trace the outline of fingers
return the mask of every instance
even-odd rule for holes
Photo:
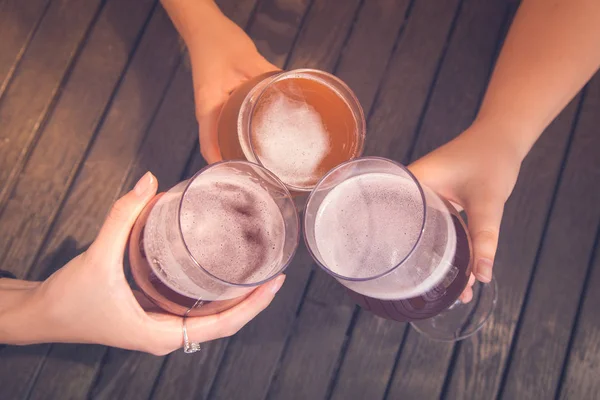
[[[473,292],[472,288],[475,282],[475,277],[472,273],[469,278],[468,283],[462,294],[459,296],[459,300],[463,303],[467,303],[471,301],[473,296]]]
[[[498,242],[499,231],[504,207],[504,201],[493,199],[478,199],[478,203],[466,205],[467,210],[469,230],[472,239],[474,256],[473,273],[478,280],[486,283],[491,281],[492,277],[492,270]]]
[[[131,230],[138,216],[144,207],[154,196],[157,190],[157,179],[148,171],[137,183],[133,190],[132,190],[115,202],[106,219],[96,239],[88,251],[93,252],[99,252],[103,255],[110,254],[114,254],[122,257]]]
[[[284,274],[256,289],[249,297],[235,307],[215,315],[204,317],[189,318],[187,321],[188,334],[191,341],[196,342],[202,342],[212,340],[219,338],[231,336],[238,332],[241,328],[254,318],[270,304],[276,294],[282,286],[285,279]]]

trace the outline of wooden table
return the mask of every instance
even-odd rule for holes
[[[315,267],[305,249],[300,250],[281,292],[269,308],[234,337],[207,344],[199,354],[187,355],[180,352],[160,357],[99,346],[59,344],[0,348],[0,399],[203,399],[431,399],[439,397],[454,399],[592,399],[600,397],[600,255],[596,254],[600,213],[600,76],[596,76],[548,129],[524,163],[516,190],[507,205],[495,270],[500,287],[498,305],[491,321],[473,338],[457,345],[428,341],[406,325],[382,320],[354,307],[338,284]],[[178,37],[164,11],[154,0],[0,0],[0,267],[27,279],[43,279],[91,243],[112,203],[147,170],[153,171],[166,189],[204,165],[198,150],[191,77]],[[367,155],[381,155],[407,163],[453,138],[471,123],[481,100],[497,52],[518,4],[499,0],[221,0],[221,9],[251,35],[263,55],[282,68],[313,67],[333,72],[354,88],[368,116]]]

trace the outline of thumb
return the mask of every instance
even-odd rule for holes
[[[216,107],[206,115],[199,119],[199,134],[200,150],[202,155],[208,164],[212,164],[221,160],[222,158],[219,147],[217,129],[218,131],[218,119],[223,105]]]
[[[492,270],[498,243],[499,232],[504,208],[504,201],[493,200],[481,201],[481,198],[477,203],[466,207],[469,232],[472,240],[474,257],[473,273],[480,282],[490,282],[492,278]]]
[[[157,189],[157,179],[148,171],[137,183],[133,189],[115,202],[106,219],[96,239],[89,249],[92,251],[98,251],[105,255],[108,254],[118,254],[120,258],[123,255],[130,232],[138,216],[145,206],[156,193]]]

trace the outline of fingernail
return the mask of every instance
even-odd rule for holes
[[[483,282],[490,282],[492,278],[492,274],[493,262],[488,259],[480,259],[477,263],[476,273],[475,274],[478,279]]]
[[[142,197],[152,190],[152,186],[155,178],[148,170],[140,179],[136,184],[134,188],[134,192],[138,197]]]
[[[285,275],[280,275],[280,276],[276,278],[270,288],[272,294],[276,294],[279,291],[283,284],[285,280]]]

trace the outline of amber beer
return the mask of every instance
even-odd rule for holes
[[[322,176],[340,163],[360,156],[363,149],[365,133],[365,119],[361,106],[350,88],[335,76],[318,70],[303,69],[262,75],[245,83],[233,92],[221,113],[218,126],[219,146],[223,160],[244,159],[260,164],[275,174],[294,192],[306,192],[311,190]]]

